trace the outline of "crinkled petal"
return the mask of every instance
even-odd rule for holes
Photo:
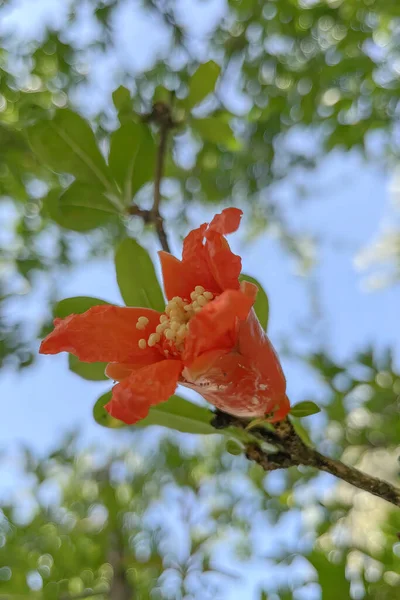
[[[133,424],[146,417],[151,406],[168,400],[175,390],[182,370],[182,365],[181,361],[175,360],[165,360],[142,368],[134,372],[128,377],[114,387],[111,401],[105,407],[108,412],[114,417],[128,424]]]
[[[239,227],[241,219],[243,212],[239,209],[232,207],[224,209],[220,214],[215,215],[209,226],[209,231],[214,231],[224,235],[232,233],[236,231]]]
[[[238,332],[237,345],[239,352],[245,357],[249,357],[253,361],[254,365],[262,374],[264,383],[268,385],[269,389],[274,390],[274,396],[279,397],[285,394],[286,388],[286,380],[277,354],[267,335],[263,330],[255,314],[254,310],[251,310],[248,318],[240,323]]]
[[[183,244],[182,261],[190,271],[192,279],[196,285],[202,285],[207,291],[217,292],[221,291],[212,274],[210,268],[208,256],[208,252],[204,244],[204,238],[207,227],[206,223],[191,231],[184,240]]]
[[[212,302],[205,306],[196,316],[191,319],[189,326],[189,331],[185,341],[185,349],[183,353],[183,359],[186,365],[190,365],[198,356],[205,352],[212,350],[232,348],[236,342],[238,322],[246,318],[253,304],[254,300],[240,291],[232,290],[227,290]]]
[[[54,320],[55,328],[42,342],[39,353],[46,354],[56,354],[63,351],[69,352],[86,362],[113,362],[130,363],[144,356],[153,362],[160,359],[160,353],[154,348],[140,349],[138,345],[139,339],[146,338],[155,328],[159,322],[160,313],[151,309],[143,308],[120,307],[108,305],[100,305],[91,308],[83,314],[73,314],[63,319]],[[149,318],[149,323],[144,330],[138,330],[135,326],[140,315]]]
[[[276,395],[275,390],[270,387],[268,378],[265,379],[263,375],[255,366],[252,358],[243,356],[235,350],[223,354],[214,352],[205,354],[206,360],[197,359],[190,367],[183,370],[183,385],[196,391],[200,394],[209,402],[221,410],[235,416],[248,418],[265,417],[271,422],[281,420],[287,414],[289,405],[285,393]]]
[[[108,364],[105,370],[105,374],[111,379],[117,381],[121,381],[130,375],[132,372],[154,363],[154,357],[148,354],[144,354],[143,356],[138,356],[134,363],[128,363],[130,364],[113,362]],[[161,359],[161,358],[158,354],[157,361]]]
[[[186,299],[190,299],[190,294],[194,288],[198,284],[189,263],[184,263],[172,255],[164,251],[159,251],[159,256],[161,264],[164,287],[165,294],[168,300],[169,300],[175,296],[179,296]]]
[[[209,267],[214,279],[221,290],[235,289],[239,289],[240,285],[238,279],[241,272],[242,265],[241,258],[232,252],[227,241],[222,234],[211,232],[207,237],[206,244],[206,248],[208,255],[208,261]]]

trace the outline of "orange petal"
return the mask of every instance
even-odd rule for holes
[[[161,264],[165,295],[169,300],[175,296],[179,296],[183,298],[189,299],[192,291],[197,284],[196,280],[193,276],[190,265],[182,262],[172,255],[164,251],[159,251],[159,256]]]
[[[148,354],[143,355],[145,356],[138,356],[134,363],[129,363],[129,364],[113,362],[108,364],[105,370],[105,374],[111,379],[117,381],[121,381],[130,375],[134,371],[144,367],[155,362],[154,357]],[[160,356],[158,356],[156,361],[160,360]]]
[[[272,415],[265,419],[269,422],[276,422],[284,419],[290,411],[290,402],[288,398],[285,393],[285,395],[281,396],[278,401],[275,401],[275,410]]]
[[[190,268],[191,275],[196,285],[202,285],[206,290],[214,292],[223,291],[219,287],[214,279],[210,269],[208,257],[208,252],[204,244],[204,237],[207,227],[206,223],[191,231],[185,238],[183,243],[182,262]]]
[[[247,296],[240,291],[231,290],[227,290],[212,302],[205,306],[190,322],[188,335],[185,341],[185,349],[183,355],[184,361],[186,365],[190,365],[200,354],[212,350],[232,348],[236,344],[237,326],[239,320],[245,320],[254,302],[252,298]]]
[[[175,391],[182,369],[182,365],[181,361],[169,360],[164,360],[135,371],[126,379],[114,387],[111,401],[106,406],[106,410],[114,417],[128,424],[133,424],[146,417],[151,406],[166,401]]]
[[[151,309],[143,308],[119,307],[108,305],[100,305],[91,308],[83,314],[73,314],[63,319],[54,320],[55,328],[42,342],[39,353],[46,354],[56,354],[63,351],[69,352],[86,362],[113,362],[130,363],[145,357],[149,360],[155,361],[160,359],[160,353],[154,348],[140,349],[138,345],[139,339],[146,338],[155,328],[159,322],[160,313]],[[149,323],[144,330],[138,330],[135,326],[140,315],[149,318]]]
[[[264,383],[268,384],[269,389],[274,390],[274,396],[279,398],[285,394],[286,386],[286,380],[277,354],[267,335],[263,330],[255,314],[253,309],[246,320],[241,322],[239,326],[237,341],[238,350],[243,356],[251,359],[254,365],[262,374]]]
[[[289,405],[285,393],[276,395],[276,390],[269,386],[270,382],[255,366],[251,357],[245,357],[235,350],[224,354],[206,353],[207,361],[198,359],[190,367],[183,370],[183,385],[196,391],[212,404],[225,412],[241,417],[263,417],[267,414],[267,420],[272,421],[281,420],[288,413]]]
[[[215,215],[209,226],[209,231],[214,231],[221,234],[229,234],[235,232],[239,227],[241,219],[243,212],[239,209],[231,207],[225,209],[219,214]]]
[[[238,280],[242,266],[241,258],[233,253],[230,249],[229,245],[225,238],[217,232],[212,231],[207,234],[206,247],[208,258],[209,267],[213,277],[221,290],[235,289],[239,289],[240,285]]]

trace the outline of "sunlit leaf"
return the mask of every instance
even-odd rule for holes
[[[187,97],[184,101],[184,105],[189,110],[206,98],[210,93],[214,91],[217,80],[220,74],[220,67],[214,61],[210,61],[199,66],[192,76],[189,82],[189,92]]]
[[[109,303],[101,299],[94,297],[80,296],[66,298],[60,301],[54,306],[53,312],[54,316],[60,318],[64,318],[71,314],[81,314],[87,311],[91,307],[100,305],[109,304]]]
[[[243,454],[244,450],[243,446],[242,446],[234,440],[229,439],[226,443],[226,444],[225,448],[228,453],[235,456],[242,454]]]
[[[112,218],[115,211],[113,207],[107,199],[101,196],[100,190],[78,182],[74,182],[65,192],[60,195],[55,191],[50,192],[43,202],[44,209],[48,214],[52,220],[65,229],[81,232],[89,231],[107,224]],[[94,205],[97,203],[98,208],[90,207],[90,203]],[[79,195],[79,190],[83,192],[82,196]]]
[[[116,251],[115,260],[116,272],[118,285],[122,296],[127,306],[138,306],[150,308],[164,312],[165,304],[163,296],[155,271],[152,261],[147,251],[134,240],[130,238],[127,238],[121,242]]]
[[[131,109],[132,103],[130,92],[127,88],[121,85],[112,93],[112,97],[113,101],[115,107],[118,112],[126,110]]]
[[[291,406],[290,414],[294,416],[299,418],[308,416],[319,413],[321,410],[314,402],[308,401],[304,401]]]
[[[150,129],[147,125],[142,124],[142,134],[140,147],[135,162],[134,169],[132,173],[132,196],[134,196],[139,189],[145,184],[153,180],[155,171],[156,149],[156,145]]]
[[[92,363],[83,362],[79,360],[75,355],[70,354],[68,359],[69,361],[69,368],[70,370],[84,379],[94,381],[107,380],[108,378],[105,374],[105,370],[107,363],[98,362]]]
[[[108,428],[119,428],[126,427],[125,423],[114,418],[106,411],[104,407],[111,400],[112,392],[110,391],[99,397],[95,404],[93,408],[93,415],[94,419],[98,424]]]
[[[119,129],[113,132],[110,139],[110,144],[109,165],[113,175],[123,194],[125,204],[129,204],[134,194],[141,186],[152,178],[154,169],[154,153],[155,149],[153,140],[147,126],[140,123],[136,123],[131,120],[123,122]]]
[[[229,124],[220,118],[218,117],[209,117],[201,119],[191,119],[191,127],[200,135],[200,138],[216,144],[224,146],[231,150],[236,150],[239,148],[239,144],[235,137]]]
[[[258,287],[258,292],[254,306],[254,309],[262,327],[266,332],[268,327],[269,313],[269,302],[267,294],[258,280],[250,276],[245,274],[241,274],[240,280],[244,280],[254,284]]]
[[[110,186],[110,173],[103,157],[97,145],[94,134],[88,123],[79,115],[67,109],[59,109],[51,120],[41,120],[29,128],[27,133],[29,141],[34,152],[42,162],[57,173],[68,173],[75,176],[78,180],[106,188]]]
[[[186,433],[203,434],[214,434],[219,432],[210,425],[213,414],[210,410],[196,405],[174,394],[167,402],[156,405],[151,408],[147,417],[135,424],[134,428],[142,428],[154,425],[161,426]],[[116,428],[126,426],[124,423],[110,416],[104,407],[111,399],[111,391],[99,397],[95,405],[93,411],[94,417],[97,423],[106,427]]]

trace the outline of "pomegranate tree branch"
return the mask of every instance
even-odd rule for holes
[[[151,113],[144,116],[143,121],[148,123],[153,122],[158,126],[159,138],[155,164],[153,204],[151,210],[145,210],[133,204],[128,210],[129,214],[141,217],[145,223],[153,223],[161,246],[164,251],[170,252],[168,239],[164,225],[164,220],[160,212],[160,208],[162,199],[161,192],[161,184],[163,179],[168,143],[168,137],[170,130],[177,126],[172,117],[171,106],[163,102],[156,102],[153,106]]]
[[[323,455],[316,450],[306,445],[296,432],[290,420],[288,418],[275,424],[273,429],[264,429],[260,426],[248,431],[261,441],[246,444],[246,455],[248,459],[257,463],[266,471],[272,471],[278,469],[301,465],[309,466],[328,473],[359,488],[387,501],[400,508],[400,489],[387,482],[362,472],[355,468],[347,465],[339,460],[332,459]],[[246,430],[250,422],[217,411],[212,424],[218,429],[234,426]],[[262,442],[266,442],[276,448],[275,452],[267,451],[262,448]]]

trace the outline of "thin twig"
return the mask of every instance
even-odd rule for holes
[[[355,468],[347,465],[340,461],[327,457],[305,444],[295,430],[289,419],[285,419],[274,426],[276,436],[271,435],[271,431],[267,430],[263,431],[261,427],[257,427],[256,431],[257,437],[269,443],[274,443],[280,449],[276,452],[265,452],[256,441],[246,445],[246,457],[259,464],[266,471],[272,471],[278,469],[301,465],[313,467],[330,474],[359,488],[387,501],[396,506],[400,507],[400,489],[387,482],[362,472]],[[250,421],[240,419],[218,411],[212,423],[217,429],[233,426],[245,429]],[[253,434],[253,429],[248,432]]]
[[[167,147],[169,126],[167,121],[160,123],[159,138],[159,143],[156,161],[154,185],[154,198],[152,210],[151,209],[152,220],[155,226],[162,249],[167,252],[170,252],[168,240],[164,227],[163,217],[160,215],[161,193],[161,184],[163,176]]]
[[[161,192],[161,185],[164,173],[168,142],[168,135],[170,130],[179,125],[179,124],[172,119],[171,106],[163,102],[156,102],[153,106],[151,113],[147,114],[142,118],[145,123],[153,122],[159,127],[159,142],[157,152],[155,165],[153,205],[150,211],[141,209],[136,206],[131,206],[128,210],[129,214],[142,217],[145,223],[151,223],[155,226],[156,232],[162,248],[165,252],[170,252],[169,244],[166,232],[164,226],[164,221],[160,212],[160,208],[162,199]]]

